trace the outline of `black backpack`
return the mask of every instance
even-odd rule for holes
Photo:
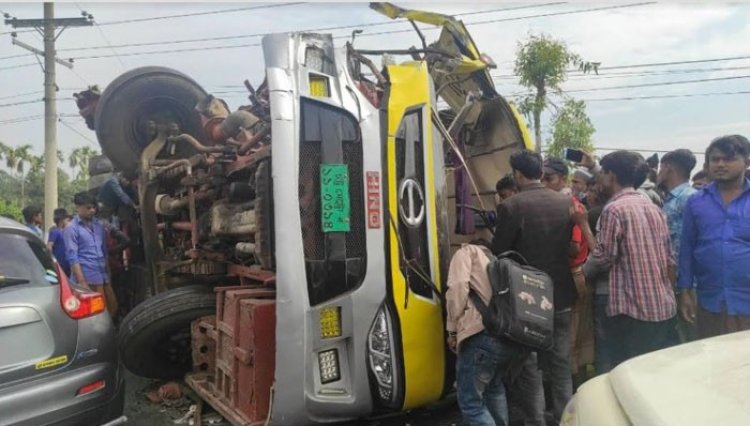
[[[470,294],[471,300],[482,316],[484,326],[490,335],[511,341],[533,350],[550,350],[553,345],[554,317],[553,281],[547,274],[529,265],[525,258],[519,252],[507,251],[491,259],[487,267],[487,271],[492,290],[492,294],[489,305],[485,305],[478,293],[471,289]]]

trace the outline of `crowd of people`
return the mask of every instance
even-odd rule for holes
[[[586,152],[571,172],[567,161],[524,150],[510,156],[511,173],[497,182],[497,216],[493,242],[476,240],[458,250],[451,261],[446,292],[448,344],[457,354],[456,377],[459,407],[465,420],[472,425],[508,425],[507,391],[517,403],[527,425],[544,425],[547,407],[557,425],[575,387],[594,374],[603,374],[632,357],[695,339],[750,329],[750,181],[747,176],[750,165],[750,141],[741,135],[732,135],[717,138],[706,147],[704,168],[691,178],[697,162],[691,150],[678,149],[648,160],[636,152],[622,150],[609,153],[598,161]],[[492,293],[486,269],[493,256],[510,250],[521,253],[530,265],[548,274],[554,285],[554,344],[550,350],[530,352],[510,341],[490,335],[483,327],[482,319],[468,295],[473,290],[488,304]],[[551,400],[545,401],[545,383]]]
[[[86,289],[102,294],[110,314],[114,318],[118,311],[118,303],[112,284],[112,277],[109,259],[110,252],[120,252],[129,245],[129,240],[119,228],[117,212],[122,208],[132,209],[136,207],[132,190],[133,178],[116,175],[108,179],[97,192],[85,191],[75,194],[73,201],[76,208],[76,214],[71,216],[65,208],[54,209],[54,225],[47,234],[46,244],[62,270],[73,283]],[[26,226],[40,239],[45,240],[42,228],[43,216],[41,208],[34,205],[28,205],[22,211]]]

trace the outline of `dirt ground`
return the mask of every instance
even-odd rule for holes
[[[176,423],[187,414],[193,401],[186,396],[166,403],[153,403],[146,398],[146,392],[158,388],[163,382],[138,377],[126,371],[126,387],[125,414],[128,418],[127,426],[171,426],[177,424],[197,426],[190,423],[186,417],[182,423]],[[456,426],[461,425],[461,417],[455,403],[445,403],[443,405],[402,415],[379,418],[346,423],[338,426]],[[209,406],[204,404],[204,425],[223,426],[231,426],[228,422],[224,421],[216,413],[212,414]],[[187,395],[192,391],[186,386],[182,384],[181,389]]]
[[[148,400],[145,395],[148,391],[156,389],[165,382],[137,377],[126,371],[126,387],[125,414],[128,418],[127,426],[170,426],[175,425],[198,426],[190,422],[190,416],[186,416],[194,400],[190,396],[195,394],[185,385],[181,383],[182,398],[161,403],[154,403]],[[418,410],[409,413],[369,419],[364,419],[352,422],[338,424],[337,426],[459,426],[463,425],[460,412],[454,400],[449,400],[436,406]],[[203,413],[203,426],[232,426],[212,410],[208,404],[204,404]],[[520,411],[517,405],[511,400],[510,409],[510,426],[519,426],[523,424]],[[547,424],[553,424],[550,417]]]

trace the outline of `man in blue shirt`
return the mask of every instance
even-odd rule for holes
[[[71,275],[70,266],[68,262],[63,233],[64,229],[68,224],[72,218],[64,208],[59,208],[54,210],[54,219],[55,225],[49,231],[47,246],[54,256],[60,266],[68,277]]]
[[[114,228],[119,229],[119,216],[121,214],[120,207],[135,209],[135,202],[132,200],[136,197],[133,190],[132,184],[135,178],[133,175],[112,175],[103,185],[98,193],[97,198],[101,205],[100,217],[110,220]]]
[[[680,292],[680,311],[684,319],[692,323],[697,321],[698,332],[703,338],[743,330],[750,330],[750,181],[743,175],[750,164],[750,141],[739,134],[714,139],[706,151],[706,160],[709,174],[714,181],[688,200],[684,210],[682,239],[680,247],[678,285]],[[695,278],[696,283],[697,303],[692,289]]]
[[[665,192],[663,209],[667,219],[672,249],[676,259],[679,255],[679,250],[682,232],[683,213],[686,202],[696,191],[689,183],[690,174],[696,164],[696,159],[692,152],[686,149],[679,149],[667,153],[662,157],[657,179],[657,184]]]
[[[64,239],[67,256],[71,269],[71,278],[75,283],[95,291],[103,295],[110,315],[114,317],[117,309],[117,302],[111,284],[107,262],[107,234],[104,224],[95,217],[97,207],[95,197],[86,191],[74,195],[74,202],[77,214],[64,230]]]
[[[657,177],[657,184],[664,194],[663,210],[666,216],[670,237],[672,251],[676,260],[679,256],[679,252],[682,232],[684,206],[688,200],[696,191],[690,184],[690,175],[696,164],[696,158],[690,150],[684,149],[679,149],[667,153],[662,157]],[[694,327],[682,320],[678,322],[678,332],[675,337],[679,336],[681,342],[696,340]]]

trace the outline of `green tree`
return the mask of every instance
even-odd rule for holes
[[[17,221],[22,221],[22,209],[16,204],[10,201],[0,198],[0,216],[11,218]]]
[[[536,152],[541,152],[541,115],[548,105],[548,89],[561,95],[562,91],[560,85],[567,79],[568,67],[573,66],[585,73],[593,71],[598,74],[599,62],[586,62],[578,55],[570,51],[564,42],[556,40],[545,34],[537,35],[532,34],[526,41],[518,43],[514,71],[519,78],[519,83],[523,86],[534,90],[536,92],[521,99],[519,107],[522,113],[532,120],[535,134]]]
[[[14,148],[6,147],[4,154],[6,162],[6,166],[11,170],[11,173],[15,173],[17,178],[20,179],[21,190],[20,197],[20,205],[25,205],[25,178],[24,173],[26,164],[30,164],[31,152],[31,145],[26,144]]]
[[[552,136],[549,142],[547,153],[550,155],[560,157],[565,147],[580,149],[589,152],[593,151],[592,135],[594,134],[595,128],[586,113],[586,105],[584,101],[568,98],[562,108],[557,111],[552,121]]]
[[[68,157],[69,165],[72,169],[79,169],[76,175],[76,179],[82,179],[88,175],[88,165],[91,158],[99,154],[97,150],[87,146],[75,148]]]

